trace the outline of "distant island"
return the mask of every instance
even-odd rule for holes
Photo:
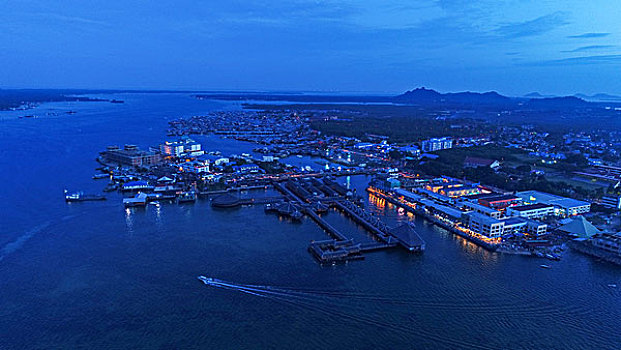
[[[480,93],[467,91],[465,92],[443,93],[423,87],[419,87],[396,96],[305,94],[237,93],[224,93],[198,94],[194,96],[198,99],[206,99],[249,102],[258,101],[281,101],[296,103],[349,103],[390,104],[411,105],[432,108],[466,109],[488,111],[492,110],[503,111],[526,110],[543,110],[566,111],[582,110],[605,107],[589,100],[599,100],[614,101],[614,96],[610,95],[600,94],[589,97],[585,95],[563,96],[545,96],[535,92],[522,97],[510,97],[502,95],[494,91]]]
[[[121,103],[124,101],[82,96],[77,96],[89,93],[93,93],[92,91],[72,90],[37,89],[0,89],[0,110],[15,110],[19,109],[24,110],[29,109],[41,103],[48,102],[74,101],[91,102],[104,102]]]

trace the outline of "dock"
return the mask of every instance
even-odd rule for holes
[[[393,228],[389,227],[377,217],[369,213],[362,207],[354,203],[356,199],[351,191],[330,178],[316,178],[309,179],[287,179],[285,183],[274,181],[273,185],[275,189],[283,194],[285,201],[300,208],[301,213],[310,218],[329,235],[332,239],[311,242],[308,249],[315,258],[321,263],[333,263],[364,259],[363,253],[388,249],[400,246],[411,252],[421,252],[425,250],[425,243],[415,230],[413,226],[408,224],[407,227],[400,226]],[[364,228],[372,235],[375,242],[357,243],[330,224],[319,215],[317,202],[339,211]]]

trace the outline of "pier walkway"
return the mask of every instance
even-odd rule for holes
[[[403,239],[403,230],[391,229],[378,218],[352,202],[349,198],[349,191],[333,180],[327,180],[313,179],[312,182],[294,181],[288,179],[287,186],[277,181],[273,181],[274,188],[283,194],[286,200],[299,206],[303,214],[309,217],[314,221],[333,239],[329,240],[311,242],[309,250],[321,263],[330,263],[364,258],[361,253],[391,248],[400,245],[411,251],[424,251],[425,244],[412,227],[407,235],[408,239]],[[366,229],[376,241],[365,243],[356,243],[325,220],[315,211],[314,204],[319,203],[327,204],[341,212]],[[322,192],[320,196],[315,194],[317,190]]]

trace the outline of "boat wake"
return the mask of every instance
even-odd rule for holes
[[[204,276],[198,276],[198,279],[208,286],[228,290],[235,291],[284,303],[307,310],[327,315],[331,319],[335,317],[376,327],[389,331],[394,335],[396,331],[405,337],[414,336],[418,339],[427,339],[437,344],[441,344],[449,348],[494,349],[483,344],[471,343],[448,338],[414,325],[407,325],[402,322],[393,322],[368,316],[361,310],[351,313],[344,311],[340,311],[344,306],[335,302],[335,298],[346,298],[370,300],[376,302],[383,302],[390,303],[396,301],[391,298],[366,294],[337,291],[328,291],[305,289],[295,289],[269,286],[251,285],[234,283]],[[401,299],[399,303],[411,303],[415,300]]]
[[[34,227],[27,231],[12,242],[8,243],[0,249],[0,263],[9,255],[13,253],[19,249],[29,240],[36,235],[43,231],[47,228],[51,226],[52,222],[51,221],[47,221]],[[73,218],[78,215],[69,215],[64,217],[59,221],[66,221]]]
[[[12,242],[5,245],[0,251],[0,262],[4,260],[8,255],[16,251],[20,248],[31,238],[38,233],[42,231],[50,225],[49,221],[42,224],[38,225],[31,229],[27,231]]]

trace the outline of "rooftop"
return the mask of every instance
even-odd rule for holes
[[[541,203],[537,203],[533,204],[516,206],[511,207],[512,210],[518,211],[523,212],[521,211],[526,211],[540,209],[553,207],[552,205]]]
[[[519,197],[512,195],[494,195],[496,196],[484,197],[479,199],[486,201],[487,202],[496,202],[509,201],[519,199]]]

